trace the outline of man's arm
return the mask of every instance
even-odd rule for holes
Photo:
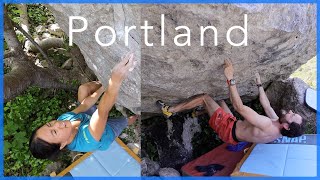
[[[258,85],[259,91],[259,99],[262,106],[265,112],[268,117],[274,120],[278,120],[279,118],[272,107],[271,106],[266,94],[265,93],[264,89],[262,85],[261,80],[259,73],[257,73],[255,74],[256,78],[256,84]]]
[[[229,85],[230,96],[232,104],[236,111],[242,115],[248,122],[257,127],[263,130],[271,125],[271,121],[268,117],[260,115],[250,108],[244,105],[243,104],[241,99],[239,95],[237,90],[236,85]],[[231,63],[229,60],[225,60],[225,68],[224,73],[227,79],[228,80],[229,80],[233,79],[233,75],[234,71]]]
[[[95,111],[90,120],[89,130],[94,139],[98,141],[100,140],[105,129],[108,118],[109,111],[111,110],[116,101],[120,87],[123,81],[126,77],[129,71],[132,70],[134,64],[133,59],[133,54],[131,54],[124,57],[119,64],[118,64],[113,68],[111,77],[109,80],[109,84],[107,89],[101,99],[98,106],[98,109]]]
[[[77,108],[72,111],[73,112],[77,114],[83,112],[87,111],[87,110],[95,104],[104,91],[104,87],[102,85],[101,87],[89,96],[85,98]]]

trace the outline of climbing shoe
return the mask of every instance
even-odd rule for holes
[[[160,100],[159,100],[157,101],[156,102],[157,105],[160,109],[161,107],[162,112],[166,118],[167,118],[171,117],[174,113],[168,111],[168,109],[171,107],[165,104],[165,103]]]

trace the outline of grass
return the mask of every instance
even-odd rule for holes
[[[317,88],[317,71],[316,56],[303,65],[292,74],[291,74],[290,78],[292,78],[296,77],[301,79],[307,84],[311,87],[315,89]]]

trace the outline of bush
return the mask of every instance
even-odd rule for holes
[[[5,176],[38,176],[46,167],[51,162],[47,160],[34,159],[28,149],[29,138],[33,130],[44,123],[49,121],[70,110],[68,105],[75,101],[75,97],[74,93],[67,93],[61,90],[46,90],[34,87],[30,87],[24,94],[17,97],[12,101],[5,103],[4,108],[4,170]]]

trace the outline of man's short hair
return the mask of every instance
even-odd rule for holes
[[[302,120],[301,124],[300,124],[293,122],[289,124],[289,130],[287,130],[284,128],[281,129],[281,133],[283,136],[292,137],[296,137],[300,136],[304,133],[305,129],[306,121],[303,117]]]

